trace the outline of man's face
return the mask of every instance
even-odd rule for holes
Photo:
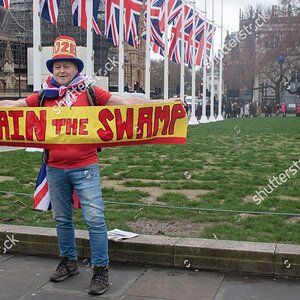
[[[78,69],[76,64],[70,61],[65,61],[61,60],[63,61],[58,61],[53,63],[53,76],[57,83],[63,86],[68,86],[69,84],[73,79],[77,73]]]

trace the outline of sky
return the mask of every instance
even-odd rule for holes
[[[279,4],[279,0],[223,0],[224,8],[224,17],[223,42],[228,30],[230,34],[231,32],[239,30],[239,19],[240,9],[245,12],[251,5],[255,9],[257,5],[261,5],[267,7]],[[221,26],[221,0],[214,0],[214,18],[217,25]],[[221,28],[217,28],[215,35],[215,51],[221,48]],[[212,0],[207,0],[207,19],[212,20]],[[205,7],[204,0],[195,0],[196,6],[200,11],[205,12]],[[151,58],[162,59],[160,55],[153,52],[151,54]],[[190,2],[193,0],[189,0]]]
[[[244,12],[248,7],[253,6],[255,9],[257,5],[269,6],[274,5],[279,5],[279,0],[223,0],[224,6],[224,38],[228,30],[229,32],[238,31],[239,27],[239,12],[241,8]],[[217,24],[221,25],[221,0],[215,0],[214,8],[215,16],[215,20]],[[207,6],[208,18],[212,20],[212,0],[207,0]],[[205,6],[204,5],[204,0],[196,0],[196,5],[200,10],[204,11]],[[217,46],[221,44],[221,33],[219,28],[216,33],[216,38],[215,36]]]

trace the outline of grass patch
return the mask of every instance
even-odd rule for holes
[[[123,182],[122,186],[123,185],[127,187],[161,187],[161,183],[152,181],[150,182],[147,181],[147,182],[139,180],[128,180],[124,182]]]
[[[107,180],[123,180],[122,185],[117,188],[103,188],[103,197],[105,201],[117,202],[117,204],[105,203],[107,224],[109,229],[116,227],[126,230],[132,230],[129,224],[138,220],[151,221],[182,220],[195,223],[212,223],[199,235],[204,238],[214,238],[215,234],[219,239],[242,240],[264,242],[300,243],[300,222],[287,222],[289,217],[270,215],[251,215],[247,217],[241,217],[236,213],[213,212],[151,207],[143,206],[137,207],[129,204],[138,204],[145,205],[144,200],[150,198],[161,205],[179,206],[194,209],[199,208],[250,211],[262,211],[300,214],[300,170],[285,183],[281,185],[258,206],[252,200],[255,192],[267,187],[270,179],[288,170],[295,161],[300,161],[300,118],[264,118],[227,120],[223,122],[189,127],[187,145],[152,145],[112,148],[104,148],[99,156],[103,184]],[[41,153],[29,153],[22,150],[11,152],[0,152],[0,191],[9,191],[32,194],[41,160]],[[54,227],[54,222],[50,212],[36,212],[31,210],[32,197],[16,196],[9,197],[0,193],[0,222],[4,223]],[[76,210],[74,215],[77,228],[85,228],[80,209]],[[158,197],[142,191],[149,186],[160,191]],[[1,181],[1,176],[13,177],[13,180]],[[188,192],[198,196],[190,198]],[[130,205],[121,205],[125,201]],[[127,188],[137,188],[133,190]]]

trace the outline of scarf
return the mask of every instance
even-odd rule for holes
[[[85,81],[87,80],[87,76],[78,73],[72,81],[68,86],[60,86],[56,81],[53,76],[53,75],[49,76],[43,84],[42,87],[44,91],[45,95],[45,98],[50,99],[57,99],[64,96],[66,100],[66,104],[67,106],[71,106],[72,105],[74,101],[72,101],[72,92],[73,92],[77,89],[80,84],[84,84],[85,86]]]

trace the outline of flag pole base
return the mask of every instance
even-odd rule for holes
[[[200,122],[198,123],[202,124],[206,124],[209,123],[208,118],[205,116],[201,116]]]
[[[220,113],[217,117],[216,121],[223,121],[224,119],[222,115]]]
[[[211,117],[210,115],[209,122],[216,122],[216,118],[212,115]]]
[[[189,121],[188,125],[198,125],[199,123],[196,117],[194,116],[192,116]]]

